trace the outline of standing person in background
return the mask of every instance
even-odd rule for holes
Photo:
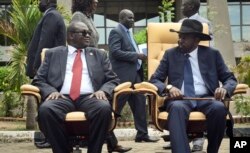
[[[66,45],[66,29],[65,24],[63,18],[60,13],[56,10],[57,4],[57,0],[40,0],[39,7],[38,5],[39,11],[43,13],[43,17],[40,20],[36,28],[31,41],[28,48],[27,59],[26,61],[27,65],[26,70],[26,74],[29,78],[33,79],[33,78],[36,74],[37,71],[41,64],[41,53],[43,48],[51,48],[59,46]],[[51,146],[45,137],[43,142],[41,141],[37,142],[35,136],[35,146],[39,148],[48,148]],[[38,135],[42,135],[44,134],[40,134]],[[40,136],[38,137],[42,137],[44,136]]]
[[[146,60],[147,56],[142,53],[140,53],[132,35],[129,30],[134,24],[134,16],[133,11],[126,9],[120,11],[119,16],[119,23],[117,27],[111,30],[108,41],[109,47],[109,55],[110,59],[113,69],[120,79],[121,83],[129,81],[133,84],[140,83],[143,79],[143,72],[142,61]],[[154,139],[148,136],[147,124],[146,111],[146,97],[142,94],[130,94],[122,96],[118,99],[118,113],[121,113],[122,110],[127,101],[132,111],[137,132],[136,139],[135,137],[135,142],[157,142],[159,139]]]
[[[209,28],[209,35],[212,36],[212,29],[211,22],[207,19],[199,15],[200,1],[201,0],[184,0],[184,3],[182,5],[182,12],[185,17],[185,18],[182,19],[178,22],[182,23],[185,19],[193,19],[198,21],[202,23],[207,23]]]
[[[64,21],[62,15],[56,10],[57,4],[57,0],[40,0],[39,7],[40,12],[44,13],[38,24],[34,33],[31,41],[28,48],[27,59],[26,75],[32,78],[35,76],[36,72],[41,64],[41,52],[43,48],[52,48],[57,46],[66,45],[66,29]]]
[[[96,28],[94,24],[93,18],[92,18],[97,8],[98,2],[98,0],[72,0],[72,11],[73,15],[71,21],[72,22],[79,21],[85,23],[91,32],[90,41],[89,46],[97,48],[98,47],[99,35]],[[106,141],[107,143],[107,147],[109,152],[126,152],[132,149],[131,147],[124,147],[120,145],[118,145],[118,141],[116,137],[113,132],[110,132],[107,137]]]
[[[72,11],[73,15],[71,21],[71,22],[76,21],[80,21],[86,24],[90,30],[91,31],[90,46],[91,47],[98,47],[99,35],[99,34],[94,24],[93,18],[92,18],[97,8],[98,0],[72,0]]]

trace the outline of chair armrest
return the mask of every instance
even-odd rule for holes
[[[142,82],[134,85],[135,91],[139,93],[143,93],[147,95],[148,97],[149,102],[151,106],[151,113],[152,121],[155,126],[159,131],[163,131],[163,129],[160,125],[158,120],[159,110],[159,105],[164,102],[164,98],[159,96],[157,92],[158,90],[158,89],[154,84],[147,82]]]
[[[130,88],[132,84],[131,82],[125,82],[121,84],[119,84],[119,85],[115,87],[114,92],[117,92],[124,89]]]
[[[155,91],[156,91],[157,93],[158,89],[154,84],[147,82],[140,82],[142,83],[138,83],[134,85],[134,88],[137,89],[142,89],[143,88]]]
[[[238,84],[235,89],[233,94],[235,95],[238,94],[246,94],[247,93],[247,89],[250,87],[246,84]]]
[[[37,101],[37,103],[40,103],[41,101],[41,97],[39,88],[38,88],[35,86],[29,84],[25,84],[20,87],[21,90],[21,94],[24,95],[31,95],[35,97]]]
[[[131,82],[126,82],[122,83],[115,87],[114,92],[114,94],[112,104],[113,109],[116,113],[117,109],[117,103],[119,96],[123,94],[127,94],[133,92],[133,89],[131,88],[132,84]]]

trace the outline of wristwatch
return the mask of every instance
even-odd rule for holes
[[[169,83],[166,87],[166,90],[169,92],[173,86],[170,84]]]

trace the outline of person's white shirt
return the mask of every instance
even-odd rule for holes
[[[63,85],[60,92],[62,94],[67,94],[67,96],[70,92],[71,84],[73,75],[72,70],[73,65],[75,57],[77,53],[76,51],[77,49],[72,46],[68,45],[68,51],[66,67],[65,77],[64,80]],[[81,57],[83,66],[82,73],[81,85],[80,90],[80,94],[86,94],[93,93],[94,91],[93,86],[91,80],[91,79],[89,76],[89,74],[87,66],[85,54],[85,50],[83,49],[82,48]]]

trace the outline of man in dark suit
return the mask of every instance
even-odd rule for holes
[[[87,115],[90,125],[88,144],[88,153],[101,153],[103,143],[107,135],[109,126],[111,121],[111,115],[112,109],[108,100],[112,98],[114,87],[119,84],[119,80],[116,74],[112,71],[110,63],[105,52],[95,48],[88,47],[90,39],[90,32],[87,26],[81,22],[71,22],[67,30],[67,38],[68,46],[59,46],[46,51],[45,58],[32,83],[39,88],[43,101],[38,110],[38,121],[40,129],[48,139],[51,144],[54,153],[68,153],[72,152],[72,148],[69,144],[64,122],[66,113],[74,111],[84,111]],[[100,129],[95,127],[102,127]]]
[[[66,29],[65,24],[63,18],[60,13],[56,10],[57,2],[57,0],[40,0],[39,6],[39,10],[44,14],[40,21],[39,22],[34,33],[31,41],[28,48],[27,60],[26,75],[32,78],[35,76],[36,72],[39,67],[41,63],[41,52],[43,48],[50,48],[63,45],[66,45]]]
[[[132,35],[129,30],[134,24],[134,15],[132,11],[125,9],[119,13],[119,23],[117,27],[111,30],[108,41],[109,45],[109,56],[113,69],[120,79],[122,83],[129,81],[133,84],[141,82],[143,79],[143,73],[142,60],[146,60],[146,56],[142,53],[140,53]],[[137,133],[135,140],[136,142],[140,142],[144,141],[149,142],[155,142],[159,140],[148,137],[146,114],[146,100],[144,95],[140,94],[128,94],[130,95],[120,96],[118,104],[118,112],[120,113],[127,101],[132,111],[134,118],[135,126]]]
[[[208,24],[209,31],[209,35],[212,37],[213,37],[212,30],[212,26],[210,22],[210,21],[203,17],[199,15],[200,1],[201,0],[184,0],[182,4],[182,9],[181,7],[182,13],[182,14],[186,17],[180,20],[179,19],[179,23],[181,23],[186,19],[194,19],[202,23],[204,23]],[[203,136],[199,138],[194,138],[192,142],[193,142],[192,152],[198,151],[202,151],[203,150],[203,146],[205,141],[205,139]],[[171,147],[170,143],[162,147],[165,149],[171,149]],[[210,47],[213,43],[213,41],[210,41]],[[204,133],[200,134],[203,135],[203,134]]]
[[[167,91],[172,98],[182,98],[183,96],[194,97],[214,97],[214,100],[205,100],[201,101],[189,100],[171,100],[165,102],[165,109],[169,112],[168,121],[168,127],[170,134],[170,140],[173,153],[191,153],[188,140],[186,130],[186,129],[190,111],[197,110],[202,112],[206,115],[207,121],[207,132],[208,144],[207,153],[217,153],[219,149],[224,133],[226,122],[227,109],[221,101],[226,97],[230,97],[235,89],[237,82],[232,72],[229,71],[219,51],[213,48],[198,45],[201,40],[211,40],[210,36],[202,33],[203,28],[201,23],[199,21],[191,19],[187,19],[183,21],[180,31],[170,30],[173,32],[177,32],[179,35],[179,42],[177,47],[167,50],[156,71],[152,76],[150,80],[152,83],[158,87],[159,95]],[[164,83],[167,78],[168,82],[168,86]]]

